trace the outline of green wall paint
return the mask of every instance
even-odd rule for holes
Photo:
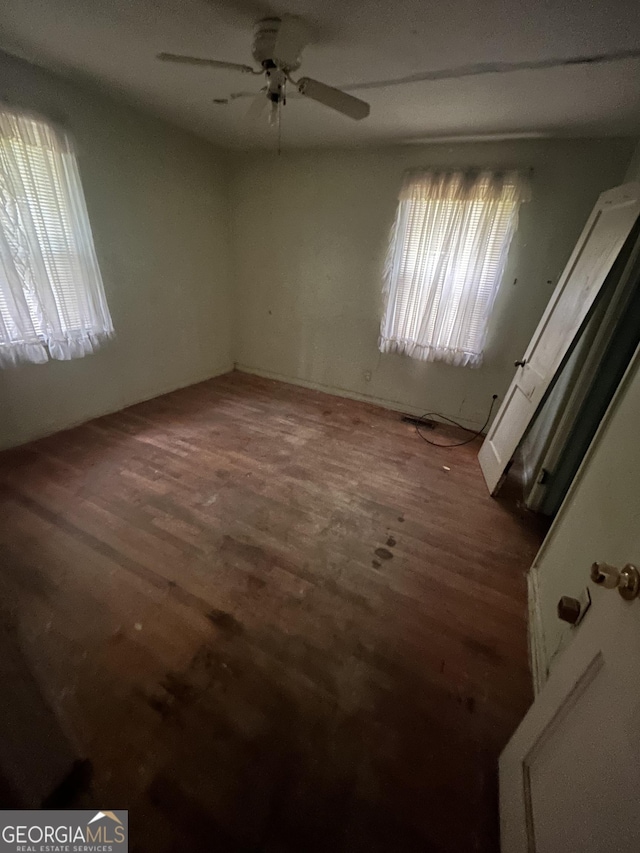
[[[106,292],[117,336],[96,354],[77,360],[19,367],[0,371],[0,447],[14,445],[226,371],[232,368],[226,181],[225,162],[221,153],[207,142],[142,113],[13,58],[0,54],[1,96],[8,101],[63,120],[76,139],[81,175]]]
[[[231,189],[236,326],[235,361],[242,369],[355,396],[368,397],[389,406],[416,412],[434,410],[476,426],[483,424],[493,392],[503,396],[513,376],[513,361],[522,355],[599,192],[621,182],[633,149],[632,140],[549,140],[396,147],[381,149],[270,153],[251,153],[236,157]],[[416,166],[483,166],[532,168],[533,200],[521,208],[519,230],[514,239],[505,276],[492,319],[485,362],[479,370],[418,362],[405,357],[377,352],[381,304],[381,270],[403,171]]]

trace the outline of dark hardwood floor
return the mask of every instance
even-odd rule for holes
[[[131,850],[392,853],[466,853],[498,850],[496,759],[532,699],[527,659],[525,573],[541,540],[537,524],[487,494],[476,459],[479,442],[452,450],[429,447],[395,413],[369,405],[235,373],[145,403],[0,455],[0,596],[25,660],[78,752],[93,762],[93,785],[80,801],[101,808],[130,808]]]

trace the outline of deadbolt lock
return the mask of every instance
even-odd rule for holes
[[[621,570],[610,564],[602,562],[593,562],[590,574],[592,580],[596,584],[609,589],[617,588],[619,593],[624,600],[631,601],[640,595],[640,573],[636,567],[631,564],[626,564]]]

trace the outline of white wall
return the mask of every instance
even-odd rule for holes
[[[0,96],[11,103],[25,106],[64,120],[78,144],[80,170],[106,293],[117,337],[97,353],[80,360],[30,365],[0,371],[0,447],[13,445],[226,371],[232,368],[225,162],[213,146],[167,124],[0,53]]]
[[[243,154],[237,158],[231,190],[236,321],[235,361],[241,369],[330,390],[373,399],[390,406],[416,412],[432,410],[481,426],[493,393],[504,394],[513,376],[513,361],[522,355],[574,244],[600,191],[621,182],[634,145],[630,140],[602,140],[550,140],[428,146],[359,150]],[[423,363],[393,354],[381,355],[377,349],[381,307],[381,269],[403,170],[415,166],[480,166],[532,168],[533,202],[522,206],[520,223],[490,328],[485,364],[478,370]]]

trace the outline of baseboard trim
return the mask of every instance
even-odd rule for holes
[[[364,394],[336,386],[311,381],[298,377],[267,370],[235,362],[234,369],[239,372],[287,383],[333,395],[362,402],[371,403],[390,410],[420,416],[426,412],[424,406],[419,407],[397,400],[391,400],[373,395]],[[440,413],[444,417],[450,417],[467,427],[477,431],[483,424],[452,414],[445,413]]]
[[[142,403],[214,378],[232,372],[234,368],[232,363],[219,371],[175,385],[166,386],[137,399],[131,400],[116,408],[108,407],[74,420],[45,425],[26,436],[21,436],[9,439],[8,443],[0,445],[0,451],[11,449],[66,430],[74,428],[88,422]]]
[[[534,564],[527,574],[528,600],[528,630],[529,658],[534,690],[536,697],[542,689],[548,677],[548,663],[546,647],[544,640],[543,624],[540,606],[538,570]]]

